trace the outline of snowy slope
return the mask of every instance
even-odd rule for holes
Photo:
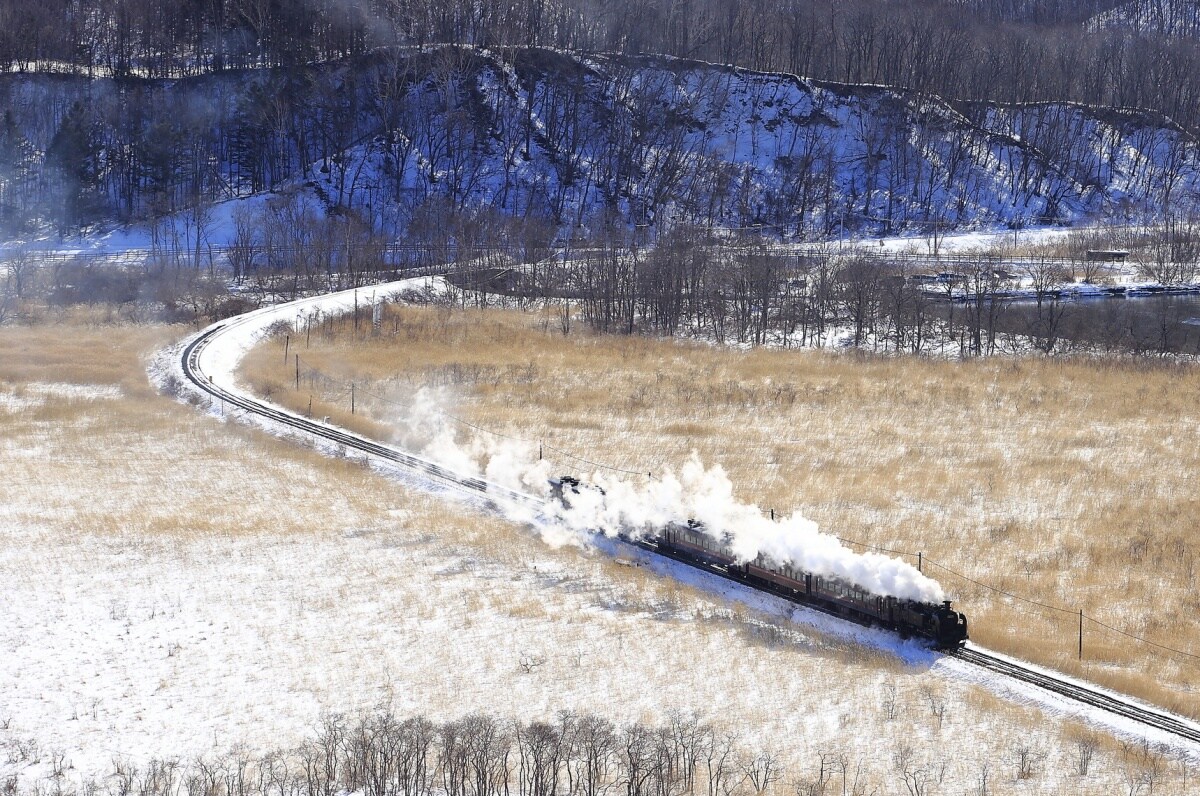
[[[1125,110],[1101,110],[1071,103],[1034,103],[1014,106],[982,106],[971,110],[987,129],[1025,143],[1039,151],[1050,161],[1060,163],[1073,182],[1097,193],[1107,213],[1125,212],[1139,206],[1169,207],[1179,200],[1188,205],[1200,194],[1200,175],[1195,166],[1199,150],[1195,139],[1168,119],[1148,112]]]
[[[311,172],[330,196],[351,205],[371,204],[388,186],[399,195],[429,196],[439,189],[454,204],[477,202],[497,205],[512,213],[533,212],[561,223],[586,222],[607,211],[638,225],[668,222],[769,227],[784,235],[819,237],[843,228],[886,230],[1006,223],[1012,220],[1052,222],[1076,219],[1100,206],[1097,187],[1080,184],[1033,148],[973,125],[944,103],[877,87],[818,84],[787,75],[760,73],[668,58],[603,56],[586,59],[538,51],[508,62],[481,60],[457,88],[457,109],[474,121],[446,120],[455,133],[397,130],[355,148],[348,157]],[[422,142],[473,136],[470,158]],[[446,105],[446,90],[423,86],[419,95]],[[400,147],[413,150],[403,160],[391,153]]]
[[[86,206],[102,218],[132,220],[156,208],[184,208],[197,192],[216,201],[307,182],[329,207],[352,209],[377,224],[407,232],[420,207],[486,208],[559,226],[696,224],[764,228],[786,237],[818,238],[849,229],[875,232],[1071,222],[1105,212],[1133,216],[1196,204],[1200,157],[1195,141],[1168,120],[1144,113],[1106,111],[1064,104],[956,109],[936,98],[877,86],[833,84],[663,57],[583,56],[535,49],[504,54],[443,48],[403,54],[380,52],[359,61],[312,67],[304,76],[260,69],[187,80],[124,82],[57,75],[0,75],[0,109],[11,112],[20,140],[20,162],[0,169],[0,202],[35,210],[44,224],[60,213],[65,189],[45,155],[78,104],[91,126],[96,184]]]

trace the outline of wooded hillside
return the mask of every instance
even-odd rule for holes
[[[1089,216],[1131,219],[1190,212],[1198,197],[1196,128],[1200,125],[1200,41],[1187,35],[1182,12],[1150,14],[1143,3],[968,0],[908,3],[867,0],[512,0],[506,3],[412,0],[11,1],[0,12],[0,126],[0,233],[17,236],[52,225],[64,234],[99,221],[148,219],[234,197],[306,182],[328,209],[351,212],[366,225],[398,232],[422,217],[483,207],[552,228],[686,224],[759,228],[781,239],[808,239],[868,232],[932,231],[977,224],[1069,223]],[[1169,30],[1149,22],[1160,17],[1178,22]]]
[[[1160,115],[1067,104],[949,104],[919,92],[822,82],[657,56],[577,56],[541,49],[516,49],[500,55],[473,48],[441,47],[416,52],[392,47],[325,65],[234,70],[178,80],[47,75],[0,75],[0,207],[8,235],[51,224],[64,233],[104,220],[140,221],[230,198],[302,184],[335,214],[352,215],[371,228],[396,231],[481,209],[557,230],[680,226],[754,228],[782,240],[816,239],[857,233],[939,232],[961,226],[1066,223],[1102,215],[1129,219],[1190,212],[1200,194],[1200,149],[1195,138]]]
[[[1014,102],[1061,100],[1156,109],[1192,129],[1200,122],[1197,103],[1200,60],[1193,35],[1197,28],[1190,3],[1098,0],[557,0],[509,0],[500,3],[457,0],[10,0],[0,10],[0,68],[36,68],[51,63],[110,74],[170,77],[248,67],[297,65],[358,55],[376,46],[451,43],[493,48],[541,46],[580,51],[665,54],[838,81],[878,83],[929,92],[950,99]]]

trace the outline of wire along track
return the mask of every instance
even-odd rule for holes
[[[540,513],[546,508],[542,499],[474,477],[463,476],[424,458],[379,443],[357,434],[298,415],[268,403],[255,400],[216,383],[202,371],[200,360],[202,354],[220,335],[249,320],[244,316],[216,324],[200,334],[184,347],[181,364],[184,376],[196,389],[216,400],[318,438],[398,465],[433,482],[494,502],[496,499]],[[1149,728],[1153,728],[1200,745],[1200,725],[1162,711],[1155,710],[1094,688],[1047,674],[994,656],[974,646],[946,653],[954,658],[1002,676],[1040,688],[1048,692]],[[623,538],[622,540],[648,552],[687,564],[703,571],[826,613],[834,613],[822,608],[770,590],[733,576],[719,567],[672,555],[646,540]]]

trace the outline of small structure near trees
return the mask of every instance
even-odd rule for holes
[[[1123,250],[1087,250],[1086,255],[1086,259],[1091,262],[1110,262],[1121,263],[1125,262],[1129,255],[1129,251]]]

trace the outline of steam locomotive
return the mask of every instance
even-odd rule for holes
[[[952,609],[949,599],[940,604],[875,594],[839,578],[812,573],[772,559],[762,554],[750,561],[741,561],[733,554],[730,536],[717,539],[699,522],[690,519],[686,524],[670,524],[653,535],[619,536],[624,541],[704,570],[717,573],[784,598],[863,625],[884,627],[907,637],[923,637],[939,649],[961,648],[968,639],[966,616]],[[569,508],[571,494],[577,494],[585,487],[573,476],[564,476],[551,481],[552,498]]]

